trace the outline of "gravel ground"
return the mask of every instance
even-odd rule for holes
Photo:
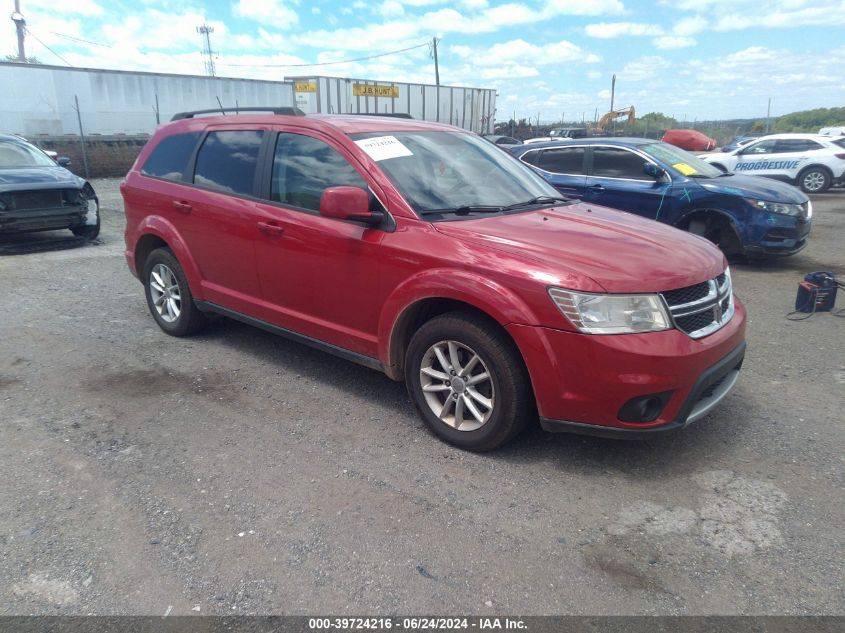
[[[141,286],[129,273],[122,256],[123,217],[116,180],[95,181],[103,206],[102,244],[0,258],[0,480],[0,614],[304,614],[308,613],[575,614],[843,614],[843,419],[845,379],[845,321],[823,313],[801,323],[785,320],[803,273],[827,268],[845,276],[845,189],[815,197],[816,219],[810,246],[798,256],[762,264],[734,266],[735,287],[749,308],[749,351],[739,385],[716,412],[674,437],[625,442],[529,431],[500,451],[485,455],[463,453],[432,438],[415,415],[403,387],[372,371],[226,319],[195,338],[176,340],[161,333],[147,312]]]

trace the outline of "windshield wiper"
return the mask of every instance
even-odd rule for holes
[[[488,205],[462,205],[457,207],[436,209],[430,209],[420,212],[424,215],[439,213],[454,213],[460,215],[466,215],[470,213],[495,213],[500,212],[507,207]]]
[[[511,210],[531,206],[545,204],[553,204],[556,202],[563,202],[570,203],[574,201],[569,198],[558,196],[538,196],[527,201],[516,203],[503,207],[503,210]]]

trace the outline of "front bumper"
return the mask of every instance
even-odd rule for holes
[[[682,427],[707,414],[728,393],[735,383],[745,350],[745,308],[735,297],[735,313],[731,321],[718,331],[701,339],[692,339],[679,330],[640,334],[598,336],[540,327],[513,325],[506,327],[522,352],[531,378],[541,422],[547,430],[566,431],[615,436],[645,434]],[[666,395],[660,414],[649,422],[631,422],[620,419],[620,410],[631,400],[654,394]]]
[[[70,206],[54,208],[25,210],[21,211],[0,211],[0,233],[12,233],[42,231],[64,229],[80,225],[85,222],[87,210],[85,206]]]
[[[807,242],[812,226],[812,220],[770,213],[759,213],[749,226],[744,251],[748,254],[771,256],[787,256],[792,255],[802,250],[807,246]]]

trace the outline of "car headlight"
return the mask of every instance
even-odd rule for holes
[[[617,334],[651,332],[671,329],[672,325],[661,297],[655,294],[639,295],[596,294],[576,292],[553,287],[549,289],[549,295],[566,318],[582,332],[590,334]]]
[[[754,207],[771,213],[799,217],[803,217],[805,212],[801,205],[797,204],[791,204],[771,202],[754,199],[746,199]],[[811,216],[811,207],[808,207],[807,214],[808,220]]]

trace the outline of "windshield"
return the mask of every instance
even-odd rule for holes
[[[15,168],[39,166],[56,166],[56,163],[43,152],[37,148],[22,140],[18,141],[0,140],[0,169],[9,168]]]
[[[671,166],[684,176],[693,177],[714,178],[723,175],[722,171],[690,153],[675,146],[660,142],[641,146],[640,149],[657,159]]]
[[[560,198],[560,194],[540,177],[502,149],[479,137],[466,133],[438,132],[404,132],[355,134],[350,137],[374,159],[403,196],[413,210],[422,215],[447,214],[457,212],[466,213],[475,211],[504,212],[509,210],[503,208],[529,202],[538,198]]]

